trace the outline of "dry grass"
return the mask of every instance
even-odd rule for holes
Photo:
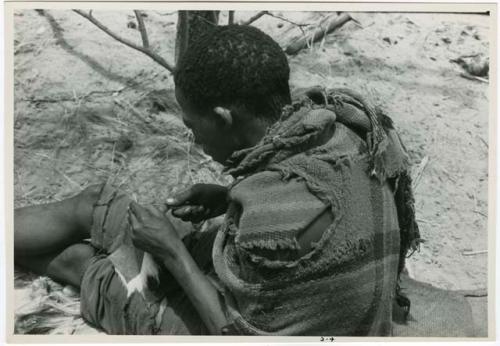
[[[45,104],[34,104],[38,111],[34,114],[25,114],[22,122],[16,130],[15,152],[16,164],[16,205],[24,205],[39,201],[57,200],[75,193],[92,183],[100,181],[108,181],[134,195],[138,195],[144,204],[161,201],[178,189],[196,182],[226,180],[219,174],[218,165],[210,160],[198,147],[194,146],[191,136],[178,117],[178,110],[171,106],[176,104],[171,92],[165,90],[161,93],[141,95],[136,100],[123,93],[101,103],[95,100],[79,100],[50,104],[51,112],[47,111]],[[42,187],[40,180],[49,177],[52,194]],[[43,112],[44,119],[35,119]],[[32,126],[35,121],[39,126]]]

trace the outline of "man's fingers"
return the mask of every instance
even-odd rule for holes
[[[173,197],[166,200],[166,204],[170,206],[179,206],[184,204],[188,202],[192,195],[191,187],[187,189],[182,191],[178,193]]]
[[[142,218],[142,214],[144,213],[145,209],[137,203],[135,202],[131,202],[129,205],[129,209],[132,214],[139,220],[143,219]]]
[[[206,219],[209,212],[210,211],[202,206],[187,206],[183,207],[180,207],[172,210],[172,215],[184,221],[198,222]]]
[[[177,207],[179,208],[172,209],[172,214],[177,217],[180,217],[185,215],[187,214],[186,210],[187,211],[189,207]]]
[[[205,207],[201,206],[192,206],[188,215],[192,218],[197,218],[203,216],[205,213]]]
[[[145,209],[153,216],[159,217],[163,217],[163,216],[160,210],[156,207],[152,205],[148,205]]]
[[[129,209],[131,213],[135,216],[138,221],[143,222],[146,218],[157,215],[158,211],[150,207],[146,207],[142,206],[135,202],[131,202],[129,205]]]
[[[183,207],[176,208],[172,210],[172,214],[177,217],[182,217],[188,215],[190,215],[192,212],[193,208],[196,208],[193,206],[181,206]]]
[[[141,227],[141,223],[136,216],[132,210],[133,209],[129,209],[129,213],[128,214],[129,218],[129,222],[132,228],[133,229],[137,230],[138,229]]]
[[[172,210],[172,214],[175,216],[180,217],[190,215],[200,214],[205,213],[205,208],[202,206],[181,206],[183,207],[176,208]]]

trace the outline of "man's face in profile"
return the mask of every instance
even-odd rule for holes
[[[237,148],[236,134],[231,125],[213,110],[199,111],[180,89],[176,89],[176,97],[182,109],[182,118],[185,125],[193,132],[195,143],[201,145],[205,153],[210,156],[216,161],[223,164],[227,159]]]

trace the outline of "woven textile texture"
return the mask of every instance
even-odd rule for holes
[[[407,155],[388,118],[379,114],[362,99],[351,92],[333,90],[323,92],[325,103],[317,100],[317,92],[284,109],[281,119],[256,146],[236,153],[232,157],[226,170],[237,178],[231,190],[232,202],[223,227],[217,236],[214,247],[214,267],[223,285],[228,314],[232,319],[233,333],[265,335],[391,335],[392,301],[396,294],[401,241],[394,191],[397,187],[388,179],[396,179],[409,168]],[[273,251],[296,248],[298,236],[322,207],[329,208],[335,219],[308,253],[297,259],[283,258],[263,255],[262,249]],[[289,194],[281,192],[288,187]]]

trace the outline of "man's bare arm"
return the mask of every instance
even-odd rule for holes
[[[162,261],[166,267],[174,276],[185,292],[212,335],[217,335],[221,334],[221,329],[228,324],[227,320],[222,307],[221,298],[217,290],[204,274],[201,271],[183,244],[179,248],[175,256],[170,256]]]
[[[133,231],[131,235],[134,245],[160,259],[181,286],[205,323],[210,333],[216,335],[221,334],[221,329],[228,324],[219,295],[216,289],[208,279],[201,271],[186,248],[175,228],[166,217],[154,208],[145,208],[132,201],[129,211],[130,222]]]

